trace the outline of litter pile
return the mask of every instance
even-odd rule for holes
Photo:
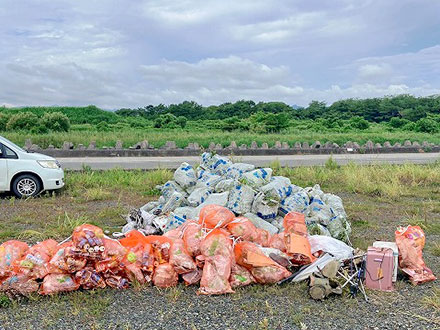
[[[255,283],[262,284],[309,281],[309,293],[313,299],[321,300],[331,294],[341,294],[344,287],[348,286],[353,297],[360,291],[368,301],[363,283],[369,288],[390,291],[396,278],[398,264],[415,285],[436,279],[421,257],[426,238],[420,227],[410,226],[396,230],[396,242],[378,242],[365,253],[355,250],[343,241],[349,241],[350,228],[341,200],[338,196],[323,193],[318,185],[304,189],[292,184],[288,178],[272,175],[272,169],[255,169],[252,165],[232,162],[220,156],[205,153],[202,157],[202,165],[196,170],[184,162],[175,173],[174,179],[161,187],[162,195],[157,202],[150,202],[138,210],[131,212],[118,240],[107,237],[101,228],[88,224],[79,225],[67,240],[59,243],[53,240],[46,240],[30,247],[26,243],[14,240],[4,242],[0,247],[0,290],[10,296],[27,295],[35,291],[45,295],[74,290],[110,287],[121,289],[128,288],[131,283],[150,284],[163,288],[175,286],[180,280],[187,285],[199,284],[198,293],[210,295],[232,293],[235,288]]]
[[[246,217],[258,228],[266,230],[272,235],[283,231],[283,217],[291,211],[304,214],[307,227],[309,233],[334,237],[348,243],[351,230],[341,198],[335,195],[323,192],[319,185],[303,188],[291,183],[290,179],[282,176],[272,176],[272,168],[263,168],[255,169],[254,165],[243,163],[234,163],[227,158],[207,152],[202,155],[200,166],[195,169],[187,163],[182,163],[174,174],[174,179],[159,187],[162,196],[157,201],[148,203],[137,210],[133,210],[127,217],[127,223],[122,230],[122,234],[134,229],[138,229],[147,235],[154,234],[161,234],[177,227],[189,219],[198,219],[202,208],[207,205],[214,204],[226,207],[236,215]]]

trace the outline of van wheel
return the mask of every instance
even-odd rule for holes
[[[15,195],[19,198],[23,198],[27,197],[36,196],[41,190],[41,186],[40,182],[36,176],[29,174],[25,174],[17,177],[14,181],[12,185],[12,190]]]

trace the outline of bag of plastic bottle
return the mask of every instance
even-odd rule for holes
[[[76,272],[74,277],[76,282],[80,284],[83,289],[105,288],[106,284],[104,278],[94,269],[90,267],[83,269]]]
[[[262,191],[256,195],[254,199],[251,207],[252,213],[254,213],[258,216],[264,220],[269,222],[273,221],[276,217],[278,212],[279,205],[279,201],[266,197]]]
[[[153,278],[153,284],[158,287],[163,288],[171,287],[177,285],[178,281],[178,275],[175,271],[173,267],[173,266],[168,263],[164,263],[159,265],[158,265],[155,270]]]
[[[121,263],[127,253],[127,249],[117,240],[107,238],[103,238],[103,245],[105,249],[106,253],[106,258],[95,263],[95,267],[96,271],[100,272],[104,272],[110,270],[114,272],[118,271],[122,271]]]
[[[203,207],[200,212],[199,219],[199,224],[206,228],[211,229],[216,228],[220,228],[224,227],[234,219],[235,215],[228,209],[224,207],[213,204],[209,205]]]
[[[209,187],[202,187],[200,188],[195,188],[189,196],[188,196],[187,200],[190,206],[195,207],[196,207],[204,202],[209,196],[213,191],[213,188]]]
[[[129,248],[128,249],[127,253],[122,262],[122,265],[127,275],[132,281],[135,280],[141,284],[151,281],[154,270],[155,259],[152,246],[148,243],[143,244],[139,244]]]
[[[227,206],[229,209],[237,214],[242,214],[250,212],[254,198],[255,192],[249,185],[238,184],[230,191]]]
[[[426,265],[423,259],[423,250],[425,243],[425,235],[422,229],[418,226],[409,226],[405,227],[398,227],[395,233],[396,243],[398,247],[400,256],[399,257],[399,265],[403,272],[409,275],[411,282],[415,285],[421,284],[427,282],[436,280],[436,278],[431,270]]]
[[[288,178],[280,176],[275,176],[271,178],[269,183],[261,187],[260,190],[268,199],[273,199],[277,201],[283,200],[287,197],[290,196],[293,190],[293,186]]]
[[[244,173],[241,178],[240,181],[254,188],[259,188],[266,184],[270,182],[272,174],[272,169],[270,168],[259,168],[261,169],[256,169],[252,171]]]
[[[3,292],[10,297],[14,298],[17,296],[27,296],[32,293],[37,291],[39,287],[39,283],[35,281],[35,279],[30,277],[25,274],[14,274],[7,278],[3,281],[4,282],[0,281],[1,285],[0,286],[0,292]]]
[[[56,241],[50,239],[39,243],[29,248],[29,249],[23,258],[18,262],[19,264],[18,271],[29,276],[30,278],[41,279],[45,277],[50,271],[49,266],[49,262],[56,251],[58,244]]]
[[[0,245],[0,280],[9,276],[13,273],[14,268],[15,268],[18,261],[23,258],[27,251],[28,251],[29,247],[26,243],[14,240],[9,240]]]
[[[55,294],[61,292],[74,291],[81,287],[79,283],[75,282],[72,276],[67,274],[48,274],[44,279],[39,291],[40,294],[44,295],[48,295]]]
[[[174,181],[180,185],[180,187],[184,188],[185,189],[192,186],[195,186],[197,181],[196,173],[193,167],[189,164],[185,162],[184,161],[174,173]]]
[[[105,249],[102,240],[104,236],[103,230],[96,226],[88,224],[84,224],[75,228],[72,234],[73,250],[72,250],[76,255],[81,257],[97,259],[101,259],[105,257]]]

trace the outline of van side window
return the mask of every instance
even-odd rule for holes
[[[16,153],[12,150],[6,146],[0,143],[0,158],[18,159],[18,157]]]

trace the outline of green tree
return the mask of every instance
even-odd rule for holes
[[[439,132],[439,123],[432,119],[428,118],[421,118],[423,119],[419,119],[416,123],[416,127],[415,127],[417,131],[422,132],[431,133],[435,133]]]
[[[0,131],[5,131],[6,129],[7,124],[9,119],[9,116],[5,115],[7,114],[0,113]]]
[[[356,129],[363,130],[369,128],[369,122],[363,118],[359,116],[355,116],[350,119],[350,126]]]

